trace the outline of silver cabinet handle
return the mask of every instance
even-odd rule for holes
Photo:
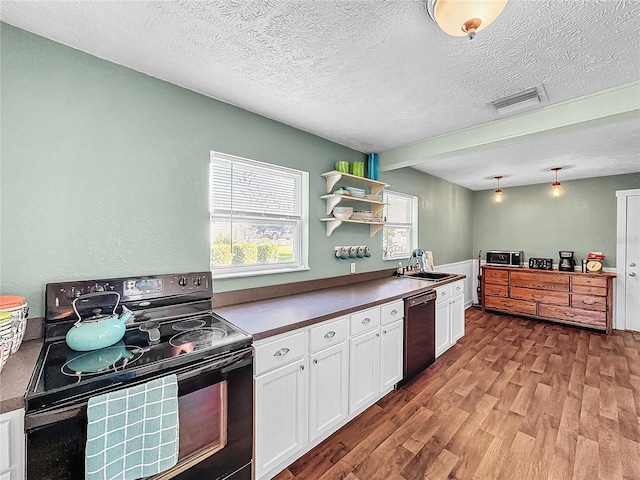
[[[329,339],[334,337],[336,333],[335,331],[328,331],[324,336],[324,338]]]
[[[378,333],[376,333],[376,337],[380,337],[380,334]]]
[[[633,262],[628,265],[631,267],[635,267],[636,265],[637,264]]]
[[[279,357],[284,356],[291,350],[285,347],[284,347],[275,352],[274,355],[275,357]]]
[[[364,325],[368,324],[368,322],[369,324],[371,320],[368,316],[367,318],[364,318],[361,323]]]
[[[315,358],[313,361],[314,364],[317,364],[318,362],[317,358],[316,360]]]
[[[630,275],[629,276],[633,277],[637,275],[633,272],[632,272],[628,274]]]
[[[301,371],[304,371],[304,365],[301,365],[300,368]]]
[[[398,311],[395,309],[394,309],[389,313],[392,315],[397,315]]]
[[[384,329],[383,332],[386,336],[387,333],[386,329],[385,331]]]
[[[446,296],[446,292],[441,292],[441,296]]]

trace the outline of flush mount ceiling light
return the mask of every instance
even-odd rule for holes
[[[475,37],[476,32],[481,31],[493,22],[500,14],[504,8],[508,0],[427,0],[427,9],[430,16],[439,26],[444,32],[452,36],[467,36],[470,40]]]
[[[498,183],[498,187],[494,192],[495,198],[495,202],[500,203],[502,202],[503,198],[503,193],[501,189],[500,188],[500,179],[504,177],[502,176],[495,176],[494,178],[496,179]]]
[[[550,169],[555,172],[555,180],[553,184],[552,185],[552,196],[557,197],[561,196],[562,192],[561,184],[558,180],[558,171],[563,167],[555,167]]]

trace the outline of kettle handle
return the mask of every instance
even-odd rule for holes
[[[73,300],[72,305],[73,309],[75,313],[78,318],[76,324],[82,321],[82,318],[79,313],[76,306],[76,302],[81,299],[84,300],[90,298],[101,296],[110,295],[115,295],[117,298],[115,305],[113,309],[112,315],[115,315],[116,310],[120,302],[120,298],[121,298],[119,293],[114,291],[107,291],[103,292],[97,292],[85,294],[78,297]]]

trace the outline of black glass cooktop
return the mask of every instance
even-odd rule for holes
[[[55,399],[66,399],[85,392],[94,392],[115,384],[124,383],[151,373],[165,371],[170,374],[171,369],[207,358],[213,358],[248,347],[251,343],[251,337],[214,313],[162,322],[151,321],[128,326],[124,338],[113,346],[87,352],[80,352],[70,349],[63,339],[44,344],[26,401],[33,403],[36,398],[41,397],[37,403],[40,408],[55,403]]]

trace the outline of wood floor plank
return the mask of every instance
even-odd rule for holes
[[[468,309],[466,313],[466,335],[436,361],[434,365],[388,395],[276,476],[277,480],[325,479],[368,480],[454,479],[581,480],[640,480],[640,344],[630,332],[614,331],[610,336],[599,332]]]

